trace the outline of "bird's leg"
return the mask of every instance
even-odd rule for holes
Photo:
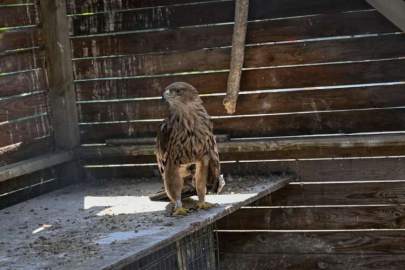
[[[198,202],[196,205],[197,208],[207,210],[215,206],[216,205],[205,202],[205,195],[207,191],[207,182],[209,165],[209,161],[208,159],[204,159],[204,160],[198,163],[197,162],[196,175],[196,189],[198,197]]]
[[[189,213],[189,209],[184,208],[182,207],[181,198],[181,193],[183,186],[183,180],[180,176],[179,166],[172,164],[168,164],[166,167],[166,171],[164,179],[165,189],[167,194],[171,200],[175,204],[175,208],[172,216],[186,215]]]

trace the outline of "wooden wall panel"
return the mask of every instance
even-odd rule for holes
[[[45,55],[44,50],[40,49],[29,49],[20,52],[4,54],[2,57],[0,54],[0,72],[3,73],[14,72],[18,71],[25,70],[37,69],[46,67],[45,60]]]
[[[48,83],[47,79],[46,70],[42,69],[36,70],[30,70],[30,71],[7,75],[0,76],[0,97],[3,97],[17,95],[25,93],[29,93],[46,90],[48,87]]]
[[[84,37],[72,39],[72,53],[74,57],[89,57],[113,55],[124,55],[157,52],[186,51],[213,47],[230,46],[232,37],[233,25],[219,25],[213,26],[168,29],[164,31],[145,32],[103,36]],[[313,16],[312,18],[295,18],[280,20],[261,21],[249,22],[247,30],[246,44],[251,44],[292,40],[308,39],[316,37],[320,38],[342,36],[394,32],[400,31],[377,11],[364,11],[366,12],[343,13]]]
[[[302,43],[256,46],[246,48],[244,64],[245,68],[269,67],[345,61],[355,61],[375,59],[394,58],[404,57],[403,44],[405,40],[405,35],[394,35],[392,36],[374,37]],[[115,77],[127,77],[134,76],[168,74],[186,72],[229,69],[230,63],[230,48],[204,50],[165,54],[132,56],[94,59],[87,59],[74,61],[75,79],[87,79]]]
[[[243,72],[241,80],[241,92],[246,91],[273,89],[300,88],[361,84],[403,81],[405,76],[402,70],[405,69],[405,61],[401,59],[397,60],[347,64],[339,64],[319,66],[294,67],[288,68],[247,70]],[[79,100],[89,100],[144,97],[159,97],[163,94],[165,87],[174,82],[179,81],[183,81],[191,84],[196,87],[200,94],[221,93],[226,92],[227,72],[216,73],[170,76],[146,78],[80,82],[76,83],[76,87]]]
[[[325,205],[360,205],[393,204],[405,204],[405,182],[375,182],[371,183],[360,183],[338,184],[319,184],[289,185],[278,191],[252,204],[252,206],[302,206]],[[405,181],[405,173],[404,178]]]
[[[302,112],[317,112],[339,110],[368,109],[373,108],[400,107],[404,106],[405,94],[405,84],[399,85],[356,88],[332,89],[265,93],[261,93],[245,95],[243,94],[238,97],[238,109],[234,115],[291,113]],[[122,121],[140,119],[157,119],[166,118],[169,112],[167,104],[163,104],[159,98],[154,100],[126,101],[114,102],[84,103],[80,105],[80,122],[87,122]],[[222,116],[227,114],[222,104],[224,96],[220,96],[206,96],[202,97],[203,104],[210,116]]]
[[[405,131],[405,109],[384,109],[382,110],[368,110],[316,113],[295,114],[226,118],[213,119],[214,127],[214,132],[218,134],[229,134],[232,138],[253,137],[263,137],[326,134],[347,134],[363,132]],[[94,124],[81,125],[82,138],[84,143],[91,143],[104,142],[105,139],[113,138],[134,137],[152,137],[156,136],[156,131],[160,121],[153,122],[141,122]]]
[[[39,5],[35,4],[33,5],[26,5],[16,6],[0,7],[0,28],[7,27],[11,27],[31,25],[36,25],[40,23]]]
[[[22,176],[6,181],[0,183],[0,209],[2,209],[27,200],[34,198],[52,191],[57,189],[61,186],[58,180],[58,167],[53,167],[48,169],[47,169]]]
[[[0,147],[2,147],[22,142],[29,141],[51,135],[51,129],[48,116],[44,115],[46,116],[41,116],[24,120],[16,121],[0,125]]]
[[[16,144],[1,148],[0,155],[0,167],[8,164],[14,163],[28,159],[36,156],[40,153],[46,153],[52,151],[54,146],[54,142],[53,137],[49,136],[44,138],[34,140],[34,141],[18,143]]]
[[[225,217],[217,222],[217,228],[225,230],[336,230],[359,229],[405,229],[405,223],[403,222],[405,215],[405,205],[397,206],[377,206],[369,207],[365,206],[359,207],[323,207],[301,208],[260,209],[241,209]]]
[[[122,12],[118,12],[97,14],[90,16],[82,16],[72,17],[72,25],[71,34],[76,35],[81,35],[121,31],[141,30],[150,29],[187,26],[229,22],[233,22],[234,16],[234,1],[215,1],[213,2],[204,3],[193,5],[178,5],[166,7],[158,7],[150,9],[141,9]],[[359,0],[344,0],[337,2],[329,0],[317,0],[313,1],[309,4],[298,0],[292,0],[280,2],[276,2],[264,0],[253,0],[250,5],[249,14],[249,20],[254,20],[298,16],[358,10],[370,9],[371,7],[363,1]]]
[[[380,254],[366,255],[362,254],[344,255],[335,254],[331,255],[325,254],[295,254],[277,255],[231,254],[225,254],[221,259],[221,269],[227,270],[240,269],[258,270],[267,269],[298,269],[302,270],[325,269],[334,269],[338,270],[353,269],[388,269],[399,270],[405,268],[405,260],[403,255]]]
[[[400,231],[356,231],[326,232],[318,231],[316,232],[221,232],[218,234],[221,249],[231,254],[285,254],[377,254],[385,254],[388,250],[391,254],[405,254],[405,248],[404,242],[405,234]]]
[[[36,47],[43,45],[42,34],[42,28],[38,27],[20,28],[19,29],[3,30],[1,31],[0,40],[0,53],[8,50],[13,50]]]
[[[46,93],[43,92],[38,94],[24,96],[22,97],[12,98],[0,101],[0,122],[5,122],[33,115],[37,115],[46,113],[50,111],[50,107],[48,97]]]
[[[230,177],[241,175],[265,175],[274,172],[282,172],[287,170],[295,172],[300,176],[299,181],[304,182],[340,182],[363,181],[405,180],[404,158],[376,158],[374,159],[345,159],[337,160],[333,159],[321,160],[298,160],[296,161],[284,160],[268,162],[264,161],[260,162],[247,162],[225,163],[221,163],[221,171],[227,180]],[[127,162],[127,164],[155,163],[151,165],[137,166],[128,165],[109,167],[87,168],[89,174],[105,179],[114,178],[149,177],[160,176],[156,162],[153,157],[149,157],[143,162],[139,162],[135,157],[133,162]],[[122,164],[118,158],[116,161],[109,163],[117,165]]]

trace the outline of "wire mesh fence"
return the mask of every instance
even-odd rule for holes
[[[211,224],[189,235],[184,237],[176,242],[168,245],[163,248],[144,257],[124,267],[123,270],[204,270],[219,270],[219,260],[218,239],[216,233],[215,224]]]

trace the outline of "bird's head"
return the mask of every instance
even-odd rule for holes
[[[195,101],[200,101],[200,99],[197,90],[191,85],[187,83],[181,82],[171,83],[168,87],[167,86],[164,93],[162,97],[162,102],[167,102],[171,105],[180,105],[180,103],[185,104],[191,103]]]

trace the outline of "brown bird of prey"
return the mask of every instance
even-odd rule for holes
[[[197,208],[207,210],[215,205],[205,202],[205,196],[208,191],[218,193],[224,184],[223,178],[220,175],[220,165],[216,142],[213,133],[213,125],[204,107],[196,89],[192,85],[182,82],[177,82],[170,85],[166,88],[162,98],[164,102],[168,102],[170,106],[170,115],[159,125],[157,134],[156,145],[156,153],[159,169],[163,177],[165,190],[168,196],[175,206],[173,215],[187,215],[190,211],[182,206],[181,198],[182,196],[184,172],[190,172],[194,176],[192,181],[198,196]],[[195,163],[195,170],[189,170]]]

